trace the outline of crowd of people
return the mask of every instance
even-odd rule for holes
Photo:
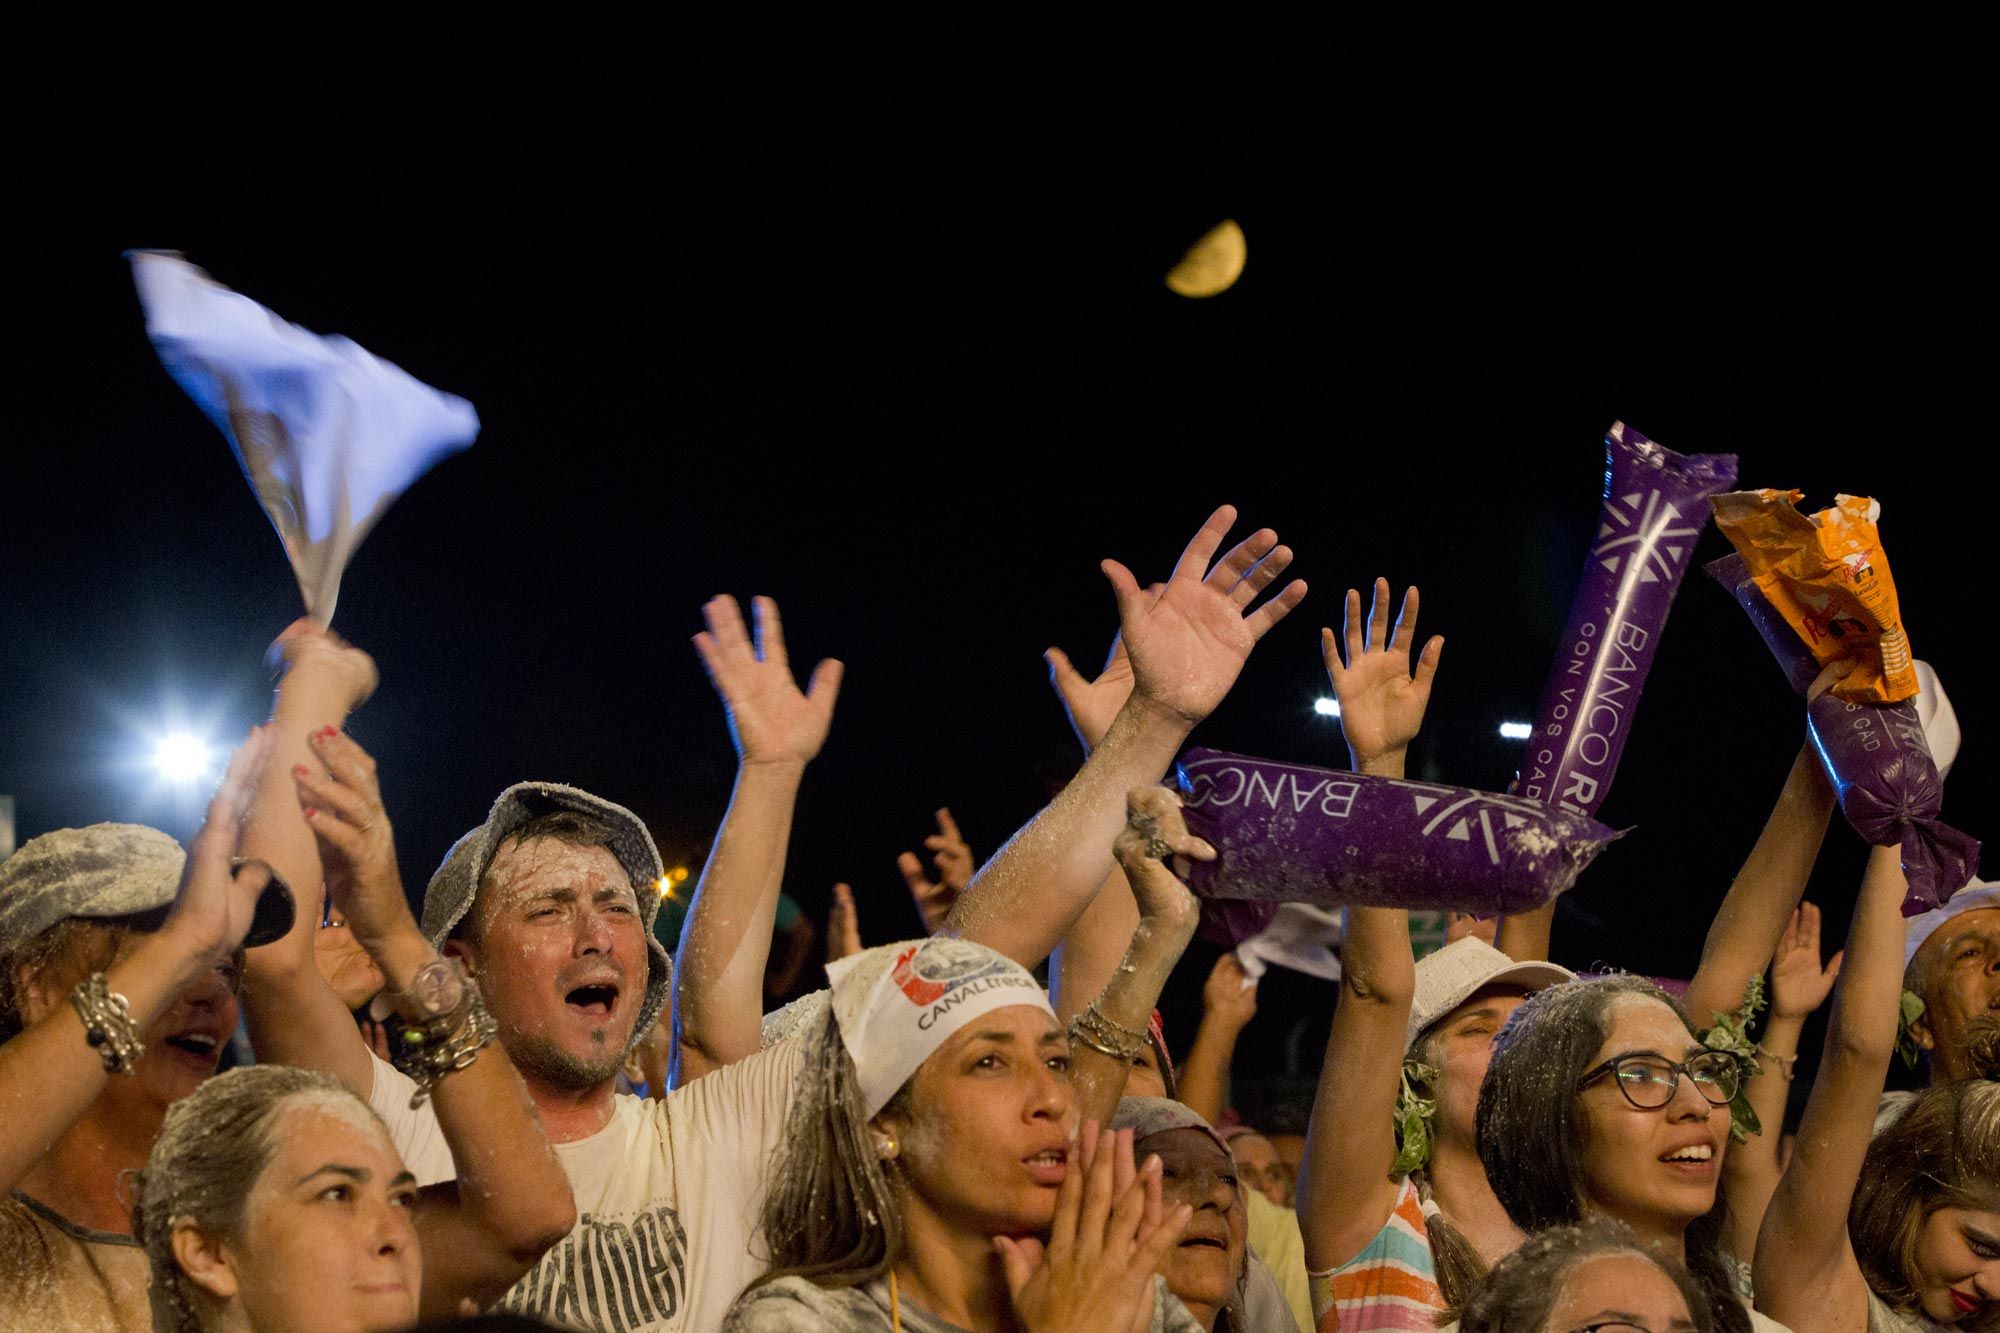
[[[1052,653],[1051,677],[1086,754],[1072,781],[981,865],[950,821],[903,869],[930,935],[866,948],[852,893],[836,892],[824,989],[764,1013],[779,912],[800,779],[832,727],[843,668],[826,660],[799,686],[775,603],[710,600],[696,642],[739,754],[733,794],[671,954],[654,929],[663,864],[645,824],[615,800],[547,781],[510,786],[448,853],[412,909],[373,759],[344,729],[379,684],[369,655],[308,620],[283,632],[274,712],[239,748],[187,850],[157,831],[114,822],[41,834],[0,865],[0,1173],[0,1329],[385,1330],[435,1324],[604,1330],[1077,1330],[1420,1330],[1875,1333],[2000,1327],[2000,891],[1978,883],[1907,921],[1898,847],[1870,848],[1844,949],[1823,957],[1819,908],[1801,900],[1836,803],[1819,755],[1803,745],[1756,844],[1718,903],[1698,970],[1683,991],[1625,972],[1579,976],[1547,960],[1552,905],[1492,922],[1456,920],[1446,946],[1416,957],[1409,910],[1348,906],[1337,1001],[1307,1125],[1248,1127],[1230,1109],[1230,1054],[1256,1003],[1239,963],[1226,955],[1204,988],[1205,1018],[1177,1068],[1156,1005],[1201,916],[1184,873],[1217,851],[1191,832],[1167,775],[1190,732],[1224,700],[1261,638],[1304,598],[1278,534],[1264,528],[1224,550],[1236,513],[1220,508],[1160,584],[1106,561],[1119,621],[1114,653],[1094,678]],[[1395,615],[1385,579],[1324,634],[1323,656],[1355,771],[1399,779],[1440,668],[1443,639],[1418,644],[1415,588]],[[1829,1037],[1796,1135],[1782,1133],[1804,1020],[1830,1004]],[[1921,1092],[1884,1093],[1899,1047],[1928,1072]],[[241,1019],[255,1062],[216,1073]],[[1771,1011],[1752,1035],[1747,1000],[1767,979]]]

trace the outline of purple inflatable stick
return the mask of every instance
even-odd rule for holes
[[[1908,887],[1904,915],[1915,915],[1942,905],[1977,872],[1980,842],[1936,819],[1942,806],[1942,781],[1932,757],[1915,699],[1887,705],[1848,702],[1827,691],[1807,706],[1810,736],[1834,785],[1845,820],[1871,845],[1899,844]],[[1822,668],[1809,648],[1756,586],[1741,555],[1732,553],[1703,567],[1736,597],[1797,692],[1805,695]]]
[[[1190,864],[1186,882],[1203,898],[1468,911],[1486,917],[1539,907],[1570,887],[1584,867],[1618,834],[1590,819],[1528,799],[1193,749],[1176,771],[1189,830],[1217,847],[1217,860]]]
[[[1560,648],[1543,693],[1516,787],[1521,794],[1581,815],[1593,815],[1608,793],[1661,632],[1707,514],[1709,498],[1735,484],[1737,459],[1732,455],[1678,455],[1619,422],[1608,432],[1606,484],[1598,527]]]
[[[1942,786],[1913,700],[1887,705],[1848,702],[1827,690],[1808,705],[1809,729],[1815,746],[1835,786],[1842,812],[1851,826],[1871,845],[1899,845],[1908,890],[1903,909],[1907,917],[1938,908],[1971,879],[1978,869],[1979,841],[1937,820],[1942,805]]]

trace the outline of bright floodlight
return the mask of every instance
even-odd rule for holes
[[[1315,700],[1314,710],[1317,715],[1328,717],[1339,717],[1341,713],[1340,704],[1336,698],[1328,697],[1321,697]]]
[[[190,784],[198,781],[208,774],[212,758],[207,744],[193,735],[176,732],[165,737],[157,744],[153,763],[162,776],[173,783]]]
[[[1530,738],[1533,729],[1531,724],[1518,722],[1504,722],[1499,725],[1499,733],[1502,738],[1512,740],[1522,740]]]

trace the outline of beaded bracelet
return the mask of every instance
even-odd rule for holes
[[[70,994],[70,1000],[85,1028],[87,1043],[99,1051],[107,1074],[132,1074],[145,1049],[131,1017],[128,1000],[123,995],[109,991],[105,972],[92,973]]]

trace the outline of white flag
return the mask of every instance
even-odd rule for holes
[[[471,403],[430,387],[343,337],[323,337],[284,321],[263,306],[217,283],[200,269],[171,252],[135,251],[129,256],[150,339],[169,373],[226,435],[290,557],[309,616],[330,624],[343,571],[365,534],[400,494],[444,455],[472,444],[480,425]]]

